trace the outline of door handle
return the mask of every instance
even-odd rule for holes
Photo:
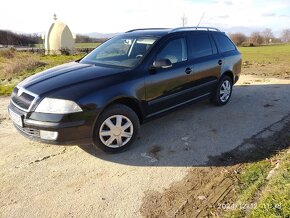
[[[190,68],[186,68],[185,72],[186,74],[190,74],[192,71],[192,69]]]
[[[219,60],[218,63],[220,65],[222,65],[222,60]]]

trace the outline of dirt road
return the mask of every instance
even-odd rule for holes
[[[105,154],[100,151],[95,151],[89,146],[62,146],[48,145],[28,140],[19,134],[12,125],[8,117],[6,108],[9,102],[9,98],[0,98],[0,217],[135,217],[161,215],[170,216],[179,215],[180,208],[184,205],[184,199],[174,197],[175,201],[168,201],[160,205],[156,197],[161,198],[165,193],[170,200],[170,195],[186,195],[191,190],[192,199],[202,200],[204,193],[209,186],[230,187],[230,183],[219,176],[226,171],[231,170],[231,166],[223,166],[215,161],[218,156],[225,152],[233,150],[247,139],[260,132],[264,134],[271,134],[263,130],[286,117],[290,112],[290,80],[263,78],[248,76],[243,76],[234,90],[231,102],[226,107],[216,107],[207,102],[203,102],[180,110],[148,123],[142,126],[139,138],[129,151],[121,154],[113,155]],[[216,194],[212,196],[213,201],[217,198],[224,196],[226,192],[219,192],[215,189]],[[154,206],[168,211],[161,213],[152,213]],[[181,187],[185,187],[182,191],[177,188],[166,191],[171,187]],[[205,205],[201,206],[198,210],[202,210]],[[167,208],[163,207],[167,203]]]

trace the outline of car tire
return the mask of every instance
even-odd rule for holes
[[[140,126],[140,122],[138,117],[136,113],[130,108],[125,105],[119,104],[114,104],[103,111],[97,120],[95,126],[94,131],[93,144],[97,147],[106,152],[111,153],[118,153],[123,151],[129,148],[136,138],[138,134]]]
[[[226,75],[224,76],[222,76],[215,91],[214,92],[212,97],[211,100],[214,104],[218,106],[222,106],[228,103],[231,97],[232,92],[233,84],[232,78]]]

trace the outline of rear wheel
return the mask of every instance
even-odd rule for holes
[[[212,99],[211,99],[214,104],[218,106],[221,106],[227,104],[230,99],[232,92],[233,82],[231,78],[232,77],[227,76],[223,76],[220,80],[217,88],[213,94]]]
[[[130,108],[124,105],[120,104],[115,104],[106,109],[100,116],[97,121],[95,126],[94,133],[94,145],[106,152],[115,153],[121,152],[126,149],[132,144],[136,137],[139,131],[140,125],[138,117],[134,111]]]

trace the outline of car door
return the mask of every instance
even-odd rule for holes
[[[151,66],[153,65],[154,61],[162,59],[168,59],[172,62],[172,66],[168,68],[161,68],[148,71],[148,74],[145,79],[147,108],[147,113],[152,115],[156,114],[161,111],[164,111],[182,103],[189,99],[188,93],[187,93],[192,86],[192,77],[190,67],[189,69],[188,65],[187,42],[186,35],[181,37],[177,37],[171,38],[164,42],[162,44],[151,62]]]
[[[211,37],[210,32],[200,31],[193,31],[188,34],[189,48],[188,54],[189,62],[190,69],[191,67],[195,90],[194,96],[196,97],[201,96],[205,96],[210,95],[213,90],[216,86],[218,81],[219,76],[221,75],[221,71],[223,63],[222,57],[217,51],[216,45]]]

